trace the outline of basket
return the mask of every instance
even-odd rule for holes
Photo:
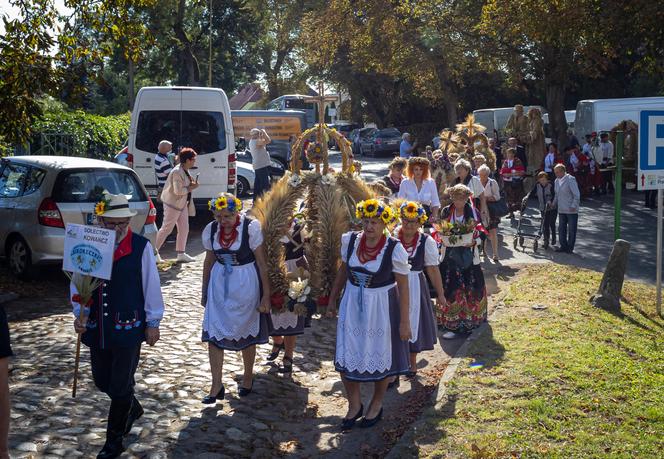
[[[441,238],[447,247],[455,247],[466,246],[472,244],[473,240],[473,232],[455,236],[455,242],[453,243],[450,242],[450,236],[445,235],[441,235]]]

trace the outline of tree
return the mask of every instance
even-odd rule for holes
[[[481,21],[477,29],[495,44],[497,61],[510,69],[515,82],[526,79],[541,80],[554,139],[561,145],[565,144],[567,126],[564,114],[565,94],[570,88],[574,75],[578,74],[584,77],[597,77],[606,72],[617,52],[612,45],[611,30],[615,23],[610,6],[599,0],[561,0],[553,2],[546,0],[524,0],[517,2],[506,2],[498,0],[488,0],[483,8]]]
[[[57,78],[52,66],[53,60],[51,54],[54,43],[51,33],[55,25],[56,14],[49,0],[34,0],[30,2],[15,1],[11,3],[19,8],[19,17],[12,20],[3,17],[5,33],[0,36],[0,108],[0,137],[11,143],[24,144],[30,136],[33,120],[39,117],[42,111],[38,101],[41,96],[55,91],[57,84]]]

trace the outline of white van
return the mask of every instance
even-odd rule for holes
[[[575,122],[575,133],[579,138],[593,132],[609,131],[619,123],[624,120],[630,120],[638,124],[639,114],[639,110],[664,110],[664,97],[645,97],[640,98],[601,99],[591,100],[582,100],[578,102],[576,111]]]
[[[510,107],[494,108],[482,109],[473,111],[476,122],[486,127],[485,134],[492,138],[494,129],[498,131],[500,137],[503,137],[505,128],[510,117],[514,111],[514,106]],[[542,106],[524,106],[524,113],[527,113],[530,108],[538,108],[543,114],[547,112]]]
[[[193,192],[193,198],[197,206],[204,206],[209,199],[224,191],[234,192],[236,179],[235,148],[233,128],[228,100],[223,90],[216,88],[182,87],[144,87],[139,90],[131,116],[128,144],[128,161],[134,169],[152,197],[157,195],[157,186],[153,160],[160,140],[172,141],[174,153],[185,147],[192,147],[198,154],[196,165],[192,175],[199,175],[200,187]]]

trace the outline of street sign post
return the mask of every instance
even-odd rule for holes
[[[664,184],[664,110],[642,110],[639,116],[639,145],[637,185],[639,190],[657,190],[657,244],[656,263],[657,311],[659,316],[663,318],[661,305],[662,301],[662,248],[663,214],[662,203]]]

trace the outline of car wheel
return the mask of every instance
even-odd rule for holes
[[[21,237],[15,236],[10,242],[7,249],[9,267],[11,271],[15,276],[23,279],[27,279],[33,274],[34,270],[33,268],[31,251],[26,242]]]
[[[245,197],[247,196],[250,189],[249,183],[247,179],[243,177],[239,176],[237,181],[236,188],[236,193],[238,197]]]

